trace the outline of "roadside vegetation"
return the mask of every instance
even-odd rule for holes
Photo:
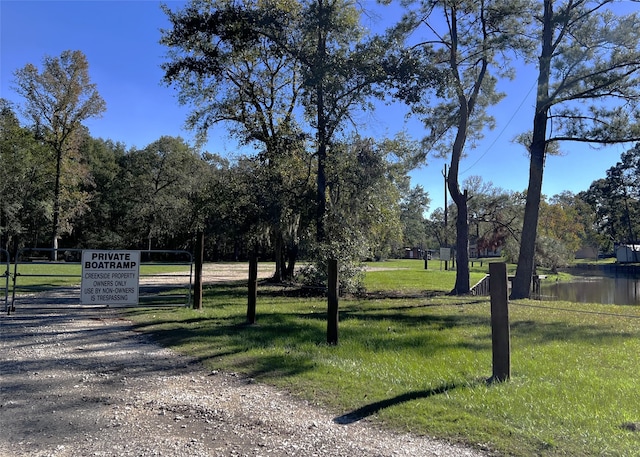
[[[340,343],[336,346],[325,345],[326,300],[292,287],[259,286],[257,326],[244,325],[247,300],[245,281],[206,287],[203,309],[139,309],[128,313],[139,331],[151,333],[160,343],[197,359],[209,369],[234,372],[263,383],[273,384],[332,412],[339,423],[369,420],[386,427],[461,442],[502,455],[525,456],[640,456],[640,393],[637,388],[637,368],[640,363],[640,310],[635,307],[520,300],[511,302],[512,380],[502,384],[487,384],[492,371],[490,304],[488,297],[446,296],[455,281],[455,271],[440,271],[436,262],[426,271],[421,261],[397,261],[374,264],[365,277],[368,295],[357,298],[343,298],[340,302]]]

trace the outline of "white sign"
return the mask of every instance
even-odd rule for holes
[[[126,304],[138,304],[139,284],[140,251],[116,251],[82,250],[82,274],[80,303],[85,304],[119,305]]]
[[[447,261],[451,260],[451,248],[440,248],[440,260],[443,261]]]

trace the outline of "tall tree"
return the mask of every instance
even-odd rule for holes
[[[375,56],[370,55],[371,50],[359,43],[365,34],[359,22],[360,14],[357,3],[350,0],[307,0],[300,25],[302,33],[298,55],[305,73],[304,86],[306,90],[304,102],[305,108],[315,130],[316,136],[317,182],[316,207],[316,237],[318,242],[324,242],[326,237],[325,220],[327,208],[328,194],[326,170],[330,144],[339,128],[349,121],[352,111],[364,107],[368,96],[372,94],[373,82],[365,71],[368,67],[367,59],[375,60]]]
[[[536,243],[545,158],[550,148],[557,147],[557,142],[570,141],[597,144],[609,144],[640,140],[640,113],[638,109],[640,98],[640,17],[638,13],[626,14],[614,14],[614,0],[543,0],[539,2],[541,10],[536,16],[536,32],[541,48],[538,65],[537,93],[532,131],[526,144],[530,155],[529,180],[518,263],[511,295],[512,299],[529,298],[531,280],[534,269]]]
[[[434,69],[433,74],[439,78],[433,96],[425,96],[411,102],[415,112],[420,114],[429,132],[425,141],[429,149],[433,148],[450,157],[450,166],[447,178],[447,188],[457,208],[456,225],[456,249],[457,271],[453,294],[469,294],[469,220],[467,191],[462,189],[459,182],[459,169],[467,144],[481,137],[484,129],[493,126],[494,122],[486,110],[504,96],[496,90],[497,78],[512,76],[508,56],[521,48],[526,22],[527,1],[483,0],[444,0],[439,1],[418,1],[416,9],[408,12],[400,26],[402,30],[411,32],[409,47],[414,48],[421,46]]]
[[[361,260],[365,258],[378,258],[388,256],[390,246],[397,246],[402,240],[402,232],[399,181],[405,181],[396,167],[395,151],[389,148],[392,142],[384,141],[377,143],[354,134],[346,141],[332,144],[332,152],[327,161],[327,185],[329,186],[326,218],[327,240],[318,248],[322,251],[315,257],[316,261],[305,272],[306,279],[314,285],[321,286],[327,283],[327,266],[331,259],[337,259],[339,264],[341,289],[348,292],[354,292],[361,287]]]
[[[166,82],[177,86],[180,92],[179,102],[195,106],[187,121],[188,126],[197,130],[201,138],[205,138],[211,125],[222,123],[229,127],[231,133],[244,145],[253,145],[260,151],[259,162],[269,171],[260,175],[272,180],[271,188],[282,188],[287,178],[281,172],[291,165],[291,156],[304,154],[304,136],[294,113],[303,87],[300,65],[293,55],[277,48],[270,37],[281,32],[271,27],[276,18],[280,25],[299,14],[300,4],[276,1],[239,3],[225,0],[210,2],[193,1],[185,9],[175,12],[164,6],[173,28],[163,32],[162,43],[169,48],[169,61],[163,65]],[[300,220],[300,212],[285,199],[293,189],[288,188],[286,193],[269,192],[262,196],[262,202],[269,203],[258,216],[263,222],[272,224],[276,248],[276,279],[281,280],[286,269],[282,265],[283,240],[291,231],[293,221]],[[287,32],[296,31],[295,27],[287,26]]]
[[[84,120],[93,117],[100,116],[106,109],[105,102],[98,93],[96,85],[91,82],[87,59],[81,51],[65,51],[58,57],[45,56],[43,60],[43,67],[41,73],[34,64],[29,64],[15,72],[16,91],[25,98],[24,113],[33,123],[38,134],[52,149],[56,166],[53,194],[52,243],[53,250],[52,259],[56,261],[58,242],[61,226],[61,196],[65,190],[63,176],[65,159],[77,149],[79,143],[77,134]]]
[[[329,191],[326,174],[327,161],[331,151],[330,147],[340,130],[350,124],[355,111],[368,109],[371,95],[381,95],[376,84],[386,80],[382,58],[393,41],[384,41],[379,36],[366,40],[367,32],[360,23],[361,4],[353,0],[302,0],[298,2],[273,1],[265,3],[262,9],[246,9],[236,13],[236,17],[243,17],[242,22],[236,22],[235,30],[242,32],[234,38],[245,40],[260,37],[269,41],[269,52],[278,55],[285,55],[294,60],[300,72],[301,95],[300,102],[304,109],[304,118],[309,122],[315,141],[317,170],[316,175],[316,238],[321,244],[326,238],[325,221]]]
[[[192,12],[177,27],[174,20],[175,41],[169,42],[182,46],[196,43],[195,52],[187,57],[176,71],[169,66],[167,76],[180,78],[196,69],[195,74],[222,74],[237,63],[241,65],[261,51],[267,58],[260,64],[280,62],[286,63],[282,68],[290,83],[301,89],[301,104],[305,110],[300,117],[307,120],[314,133],[317,169],[316,178],[316,240],[321,244],[326,241],[326,216],[329,197],[326,170],[330,146],[340,128],[347,124],[354,110],[366,108],[368,97],[374,93],[374,82],[382,80],[383,74],[377,71],[379,57],[385,49],[377,43],[371,47],[363,41],[364,31],[359,22],[360,17],[358,3],[352,0],[305,0],[298,2],[274,0],[263,2],[233,2],[229,1],[209,2],[194,0]],[[183,32],[194,24],[200,28],[194,35]],[[291,121],[287,131],[295,139],[297,131]],[[220,60],[231,51],[238,61]],[[252,103],[250,113],[264,108],[262,104]],[[261,86],[270,89],[281,86],[269,86],[262,81]],[[203,22],[201,10],[208,11]],[[281,105],[276,104],[267,108],[275,110]],[[243,103],[248,100],[248,94],[243,94]],[[301,77],[298,87],[296,77],[299,73]]]

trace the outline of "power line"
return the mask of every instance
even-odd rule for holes
[[[459,174],[465,174],[482,160],[491,149],[497,142],[516,116],[519,111],[525,102],[532,91],[536,86],[537,82],[535,82],[531,87],[518,106],[510,118],[502,129],[497,136],[493,141],[487,148],[483,154],[472,164],[466,169]]]

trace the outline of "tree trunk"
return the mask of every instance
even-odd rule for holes
[[[61,172],[62,152],[62,148],[56,148],[56,172],[54,190],[53,218],[52,229],[52,246],[51,261],[57,261],[57,255],[60,219],[60,184]]]
[[[519,255],[515,277],[512,286],[511,298],[516,299],[529,298],[535,259],[535,246],[537,235],[537,227],[541,197],[541,190],[543,177],[544,157],[544,142],[541,148],[537,146],[537,150],[531,149],[530,169],[529,180]]]
[[[298,252],[298,246],[296,243],[292,243],[292,245],[288,251],[288,264],[285,271],[285,279],[290,280],[294,279],[295,268]]]
[[[321,143],[318,147],[317,185],[316,204],[316,239],[319,244],[325,241],[326,236],[324,224],[325,220],[326,206],[326,175],[325,171],[326,157],[326,152],[327,148],[324,139],[320,139]],[[318,136],[322,136],[319,131]]]
[[[535,257],[535,246],[537,235],[537,229],[542,190],[543,173],[546,151],[546,136],[548,117],[548,113],[551,107],[548,90],[550,78],[551,62],[553,51],[553,0],[544,0],[543,30],[541,55],[539,59],[539,75],[537,83],[537,94],[536,107],[533,124],[532,142],[529,148],[530,156],[530,169],[520,249],[516,273],[512,286],[511,299],[529,298],[534,267]]]
[[[324,13],[325,14],[323,0],[318,0],[318,15],[319,23],[317,29],[316,55],[317,65],[316,71],[320,72],[315,88],[316,92],[317,126],[317,140],[318,144],[317,153],[317,180],[316,209],[316,239],[318,243],[324,242],[326,235],[324,226],[326,209],[326,166],[328,135],[327,128],[327,117],[325,112],[324,93],[324,76],[328,70],[325,66],[326,58],[326,33],[323,28]]]
[[[452,180],[450,172],[449,191],[457,207],[456,230],[456,278],[454,288],[451,293],[457,295],[469,294],[470,290],[468,246],[469,242],[468,207],[467,200],[467,192],[460,192],[457,181],[457,166],[452,165],[451,170],[456,170]]]
[[[457,295],[468,294],[470,290],[469,268],[468,255],[469,233],[468,215],[467,192],[461,193],[458,179],[459,169],[459,165],[466,140],[470,112],[463,92],[461,90],[459,95],[460,109],[460,116],[456,138],[453,145],[450,169],[447,179],[448,189],[451,196],[457,208],[458,213],[456,220],[456,279],[454,287],[451,293]]]
[[[274,254],[275,258],[275,271],[272,280],[277,283],[281,283],[283,279],[284,262],[283,245],[283,238],[279,229],[276,235],[275,250]]]
[[[460,197],[460,201],[456,203],[458,211],[456,222],[456,228],[457,232],[456,239],[456,281],[452,292],[458,295],[470,293],[469,249],[469,234],[467,193],[466,189]]]

